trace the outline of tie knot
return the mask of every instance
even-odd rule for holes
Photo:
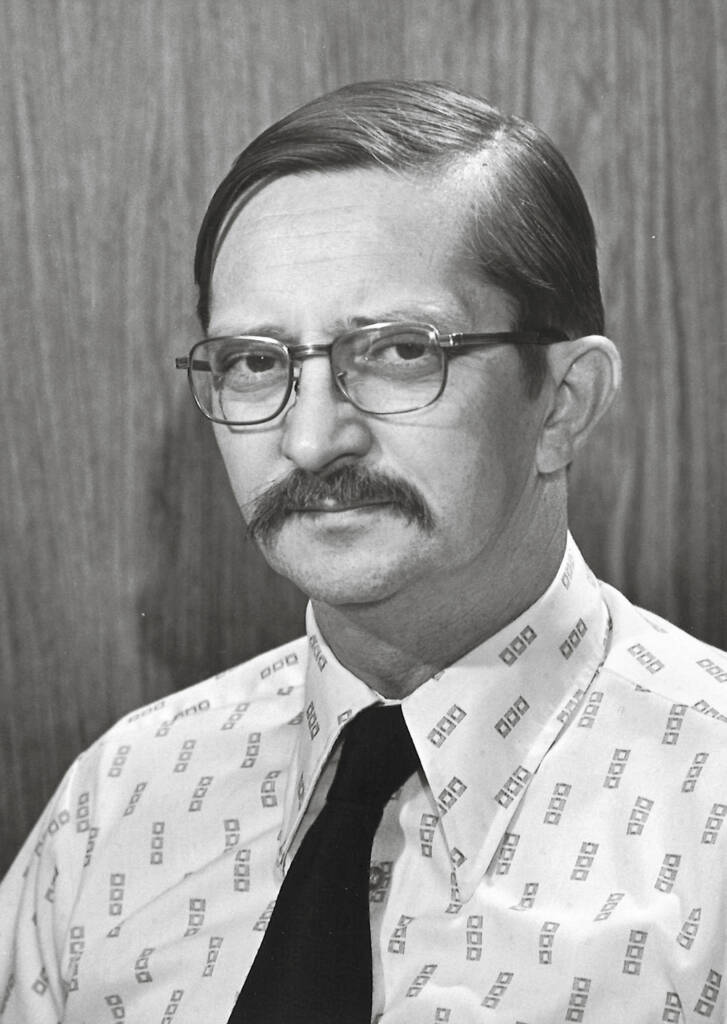
[[[419,759],[407,728],[399,705],[375,705],[360,712],[344,729],[341,755],[336,774],[328,795],[328,801],[353,803],[381,811],[391,796],[419,766]]]

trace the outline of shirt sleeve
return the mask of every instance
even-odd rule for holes
[[[21,849],[0,887],[0,1021],[4,1024],[58,1024],[63,1018],[67,992],[67,982],[64,975],[64,959],[68,958],[68,941],[70,917],[79,880],[90,827],[83,813],[84,802],[73,793],[78,761],[70,770]]]

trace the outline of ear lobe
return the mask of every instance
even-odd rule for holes
[[[551,401],[541,430],[536,457],[537,467],[542,474],[549,474],[564,469],[587,439],[596,424],[609,407],[620,383],[621,365],[620,357],[613,343],[605,337],[593,335],[551,347],[549,351],[549,362],[552,391]]]

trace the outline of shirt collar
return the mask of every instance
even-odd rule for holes
[[[427,682],[402,701],[404,717],[417,750],[441,822],[460,899],[468,900],[496,852],[534,772],[581,702],[603,662],[610,629],[609,617],[598,583],[569,534],[563,559],[553,582],[539,600],[513,622]],[[304,706],[292,773],[286,794],[281,842],[281,860],[285,857],[325,763],[346,722],[353,715],[382,698],[340,664],[321,637],[310,607],[307,614],[309,645]]]
[[[379,695],[340,664],[320,634],[310,603],[306,612],[306,629],[308,637],[308,654],[305,673],[304,706],[296,721],[299,725],[297,741],[284,801],[283,825],[280,834],[279,864],[284,864],[292,842],[329,756],[347,721],[364,708],[382,700]]]

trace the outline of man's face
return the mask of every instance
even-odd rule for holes
[[[447,389],[433,406],[405,414],[378,416],[360,412],[336,390],[326,357],[303,361],[298,394],[279,418],[257,426],[237,429],[215,424],[216,435],[241,512],[249,522],[256,498],[298,468],[324,477],[344,466],[360,466],[413,486],[423,499],[432,519],[429,526],[404,516],[395,503],[364,505],[352,501],[290,513],[261,546],[270,565],[315,599],[333,605],[375,602],[397,595],[441,594],[483,584],[494,567],[511,559],[540,503],[535,451],[543,413],[542,402],[527,399],[519,359],[511,345],[469,352],[450,361]],[[483,282],[462,241],[463,186],[454,179],[416,179],[368,169],[285,177],[268,185],[243,207],[221,246],[212,281],[210,334],[264,334],[292,344],[329,344],[338,334],[367,322],[406,320],[433,324],[444,333],[502,331],[513,327],[513,307],[503,292]]]

